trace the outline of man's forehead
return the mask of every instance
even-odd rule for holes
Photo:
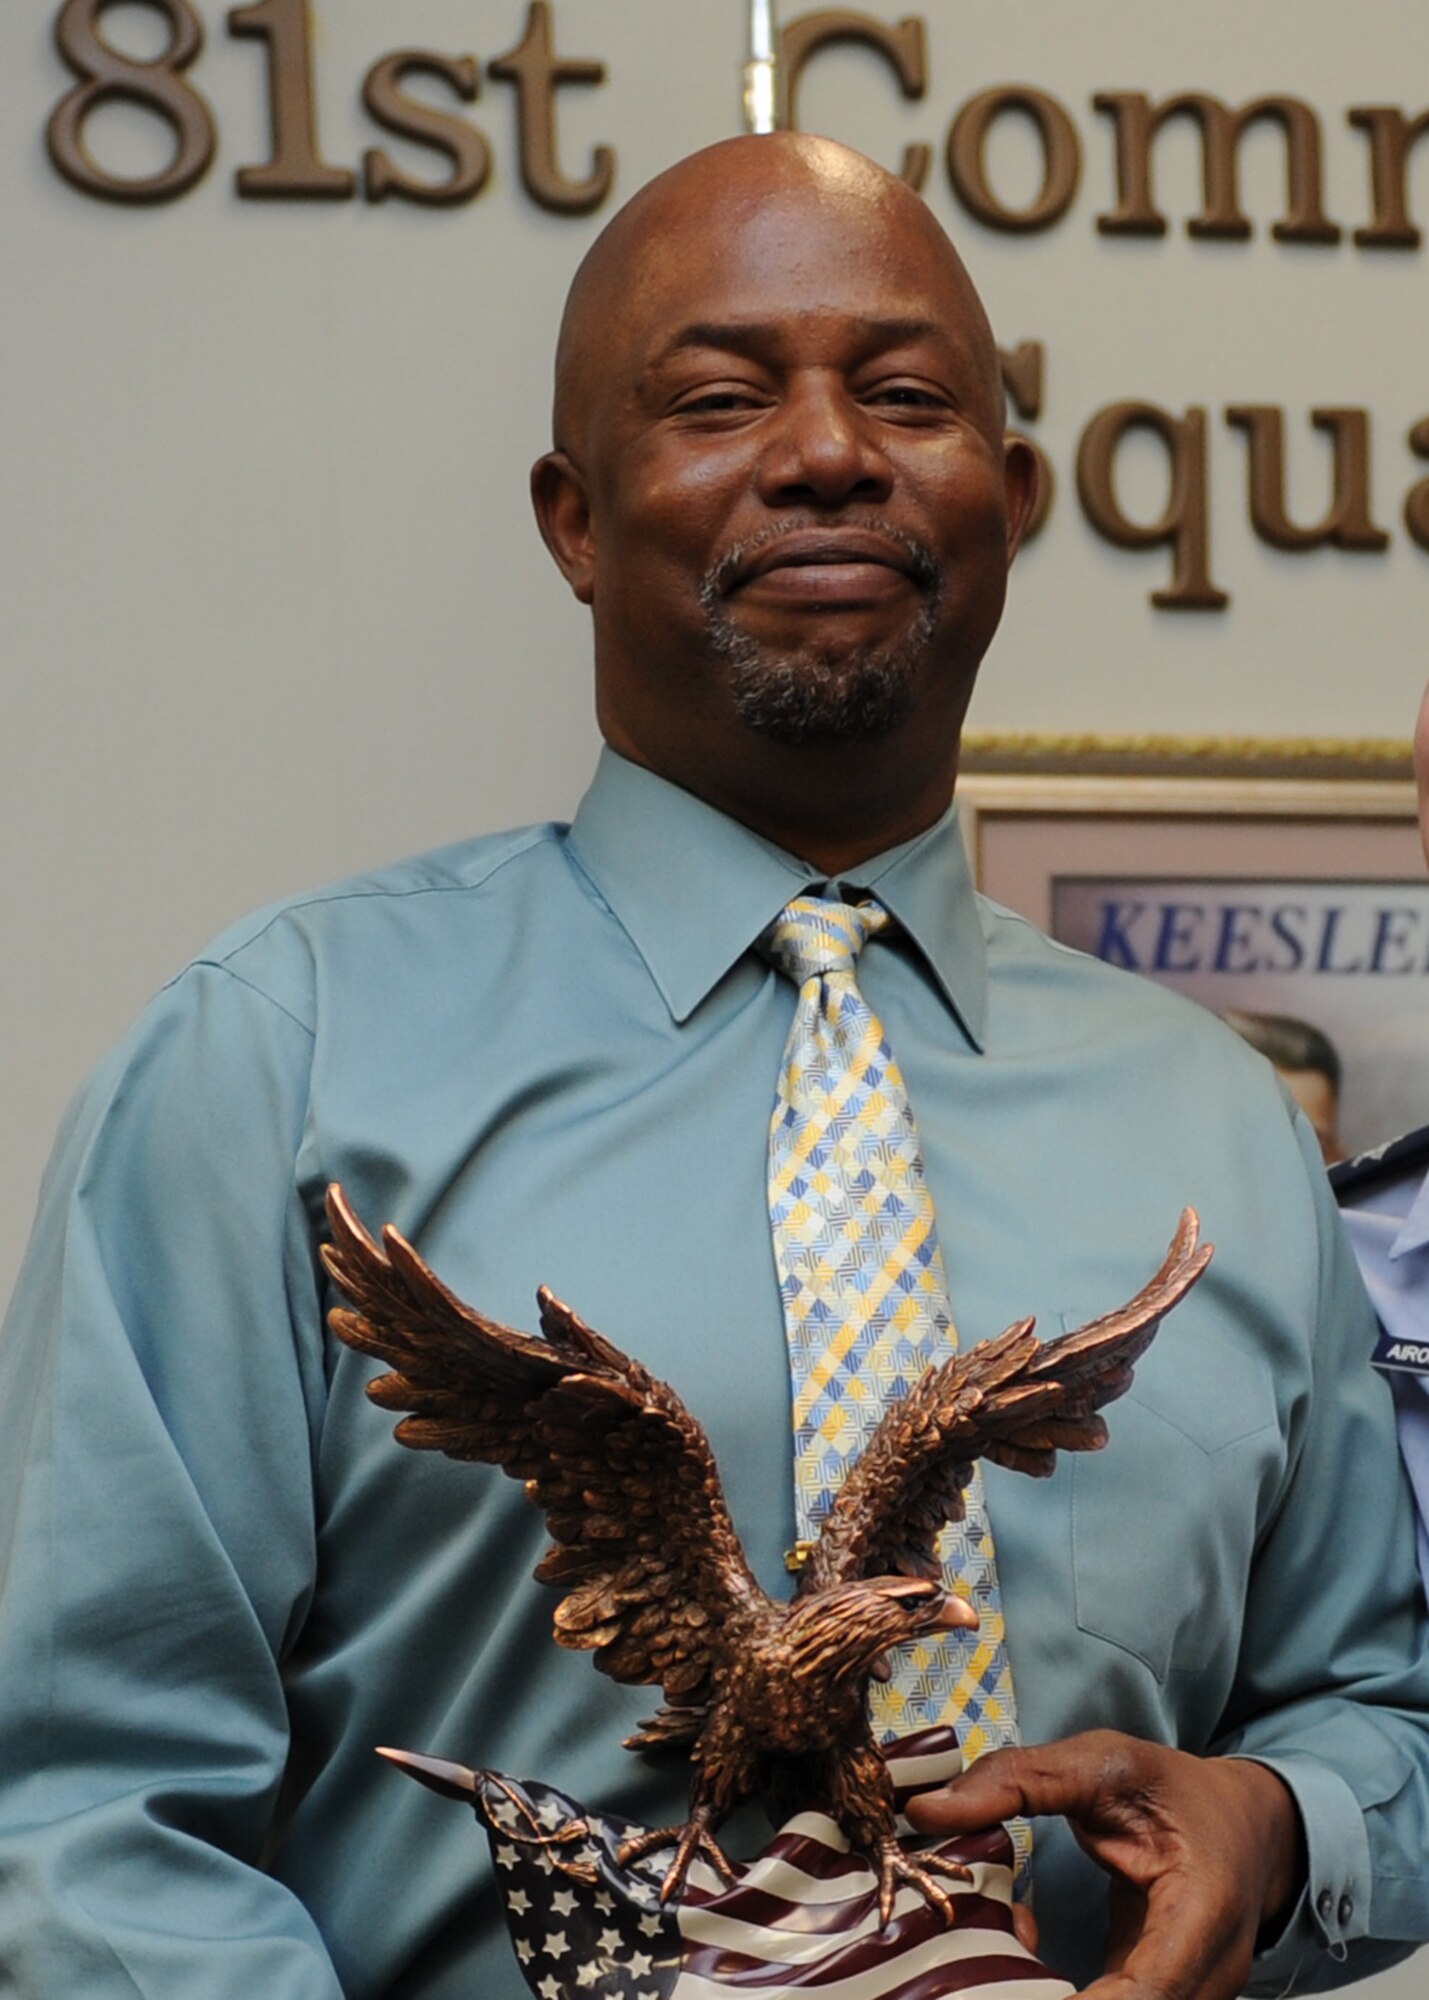
[[[982,325],[981,309],[951,246],[935,225],[896,211],[888,217],[870,213],[869,204],[805,201],[799,191],[735,216],[703,216],[670,233],[658,230],[631,264],[620,330],[643,364],[696,347],[773,348],[782,340],[833,332],[871,347],[921,339],[961,347],[967,328]]]
[[[557,432],[565,439],[619,381],[619,397],[668,357],[690,352],[696,345],[750,348],[838,321],[871,348],[906,338],[934,339],[980,376],[987,373],[992,344],[981,305],[953,246],[920,197],[862,157],[827,142],[790,137],[787,145],[762,141],[727,142],[681,163],[637,194],[592,247],[574,283],[563,323],[557,374]]]
[[[812,181],[782,181],[757,194],[692,204],[683,188],[636,218],[614,257],[638,282],[658,277],[673,265],[690,265],[707,284],[760,281],[776,289],[781,278],[796,284],[814,272],[875,281],[894,273],[900,288],[939,291],[968,282],[953,246],[921,199],[897,184],[878,182],[843,188]]]

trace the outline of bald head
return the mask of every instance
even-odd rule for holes
[[[849,242],[865,257],[870,233],[924,265],[928,282],[966,351],[970,382],[989,430],[1001,431],[1004,407],[995,343],[982,304],[956,250],[920,196],[868,158],[829,139],[792,132],[722,141],[675,164],[638,191],[599,235],[576,272],[567,299],[557,347],[553,425],[555,446],[579,460],[583,456],[592,417],[620,359],[629,355],[649,315],[674,291],[672,267],[694,259],[705,265],[759,222],[773,235],[780,215],[785,221],[777,251],[766,260],[771,289],[801,256],[801,241],[816,223],[847,225]]]

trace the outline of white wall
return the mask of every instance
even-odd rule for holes
[[[221,133],[216,167],[196,191],[165,207],[115,207],[83,197],[56,176],[41,142],[47,115],[71,83],[49,39],[60,0],[13,0],[0,13],[0,381],[0,630],[4,631],[0,806],[5,852],[0,979],[0,1292],[17,1259],[49,1133],[75,1081],[156,985],[243,908],[360,865],[487,826],[570,811],[593,755],[583,618],[565,599],[526,515],[525,468],[545,443],[550,341],[566,278],[600,222],[543,213],[517,184],[512,93],[487,79],[469,115],[490,137],[497,171],[477,201],[459,209],[238,200],[232,170],[267,151],[261,48],[228,37],[219,0],[194,0],[209,39],[193,72]],[[909,138],[935,144],[928,199],[963,242],[1005,342],[1042,339],[1049,360],[1041,438],[1060,476],[1053,521],[1026,557],[972,720],[981,728],[1345,736],[1406,736],[1420,686],[1428,556],[1403,535],[1398,507],[1417,475],[1404,433],[1425,411],[1426,255],[1357,250],[1347,232],[1367,219],[1365,144],[1343,118],[1350,104],[1429,102],[1429,21],[1419,0],[1379,0],[1371,19],[1336,0],[1205,0],[1176,11],[1119,0],[1028,0],[996,9],[907,0],[929,23],[926,99],[905,105],[877,58],[858,50],[823,55],[803,88],[803,119],[892,161]],[[560,52],[607,61],[606,84],[560,92],[562,158],[575,175],[601,140],[617,148],[619,197],[687,149],[737,130],[746,0],[556,0]],[[1111,131],[1090,105],[1096,90],[1195,88],[1240,102],[1263,91],[1293,91],[1323,115],[1329,210],[1347,229],[1336,249],[1274,244],[1267,229],[1284,199],[1280,141],[1257,130],[1243,149],[1250,243],[1194,243],[1181,225],[1200,205],[1192,134],[1170,130],[1157,154],[1165,239],[1111,242],[1093,224],[1113,202]],[[1128,395],[1211,410],[1214,569],[1233,604],[1221,615],[1153,612],[1167,558],[1112,550],[1082,518],[1071,477],[1077,437],[1094,409]],[[1046,89],[1071,111],[1086,155],[1081,191],[1067,218],[1043,235],[999,235],[962,215],[941,158],[953,112],[979,89],[1014,80]],[[1311,405],[1360,404],[1373,412],[1375,508],[1395,539],[1387,555],[1281,554],[1256,541],[1246,521],[1243,442],[1220,415],[1233,402],[1283,403],[1291,418],[1292,505],[1308,520],[1324,509],[1327,457],[1306,423]],[[377,138],[357,96],[362,73],[399,41],[489,61],[519,40],[526,0],[406,0],[314,5],[320,121],[327,156],[349,165]],[[115,171],[151,171],[166,151],[136,112],[116,106],[93,121],[92,144]],[[1026,198],[1035,162],[1024,134],[1004,129],[988,157],[1008,200]],[[1126,504],[1154,514],[1164,480],[1152,450],[1127,452]],[[143,54],[162,41],[159,15],[131,4],[111,9],[107,31]],[[1429,218],[1429,141],[1412,175],[1419,210]],[[386,142],[418,173],[433,157]]]

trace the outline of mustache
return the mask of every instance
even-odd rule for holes
[[[814,514],[785,518],[730,546],[715,559],[701,580],[699,595],[704,610],[711,612],[728,593],[736,578],[764,549],[805,530],[831,532],[840,527],[870,533],[897,547],[905,558],[909,574],[916,586],[931,596],[941,588],[942,572],[932,550],[923,542],[883,520],[841,517],[836,524]]]

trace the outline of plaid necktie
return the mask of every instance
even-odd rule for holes
[[[854,966],[865,944],[894,922],[876,902],[850,905],[803,896],[791,902],[760,940],[759,950],[800,989],[771,1122],[769,1194],[776,1260],[784,1303],[793,1393],[796,1515],[800,1539],[810,1540],[885,1408],[957,1343],[918,1132],[902,1076],[879,1021],[857,988]],[[896,1652],[893,1681],[872,1690],[874,1724],[901,1734],[942,1723],[955,1727],[965,1757],[1019,1742],[1000,1593],[979,1467],[967,1492],[967,1519],[947,1529],[939,1549],[951,1586],[975,1605],[982,1621],[977,1634],[937,1634]]]

